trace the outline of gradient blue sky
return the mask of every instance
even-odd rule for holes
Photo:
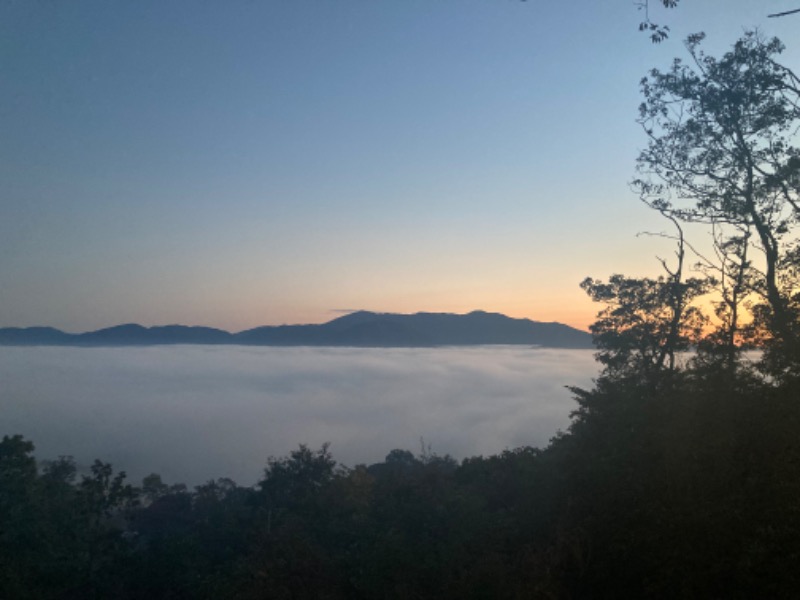
[[[726,48],[748,27],[757,26],[791,44],[800,29],[800,18],[766,19],[766,13],[796,8],[794,0],[685,0],[675,12],[654,7],[652,18],[670,23],[674,36],[657,47],[636,30],[642,16],[631,1],[477,0],[22,1],[4,1],[0,11],[0,326],[50,325],[74,332],[126,322],[199,324],[239,330],[258,325],[326,321],[347,308],[400,312],[486,310],[586,327],[596,311],[577,286],[584,276],[655,273],[656,255],[670,252],[652,239],[636,238],[636,232],[664,228],[628,189],[637,153],[645,141],[635,122],[639,79],[653,66],[667,67],[687,33],[705,29],[710,52]],[[788,48],[785,62],[799,65],[797,48]]]

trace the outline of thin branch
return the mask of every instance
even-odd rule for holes
[[[768,15],[769,18],[780,17],[781,17],[797,13],[800,13],[800,9],[793,9],[795,10],[791,10],[783,12],[771,14]]]
[[[680,236],[672,235],[665,232],[659,232],[641,231],[636,234],[636,237],[643,236],[658,237],[678,242],[689,248],[692,253],[698,258],[709,265],[713,265],[712,261],[709,260],[690,243],[684,239],[681,240]],[[663,264],[664,260],[657,256],[656,259]],[[672,274],[668,269],[667,270],[668,273]]]

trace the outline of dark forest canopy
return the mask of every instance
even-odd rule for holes
[[[525,447],[460,462],[425,451],[392,450],[381,463],[344,468],[326,450],[301,446],[287,457],[269,459],[260,482],[245,487],[222,477],[190,490],[151,474],[135,487],[101,461],[80,477],[69,458],[37,464],[31,443],[15,435],[0,442],[0,595],[9,599],[326,598],[695,598],[792,597],[800,584],[800,518],[796,504],[800,489],[800,406],[798,385],[773,386],[743,374],[721,377],[695,371],[658,390],[638,382],[602,380],[592,392],[577,391],[580,405],[570,428],[543,449]]]

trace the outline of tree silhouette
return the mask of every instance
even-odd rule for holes
[[[690,36],[686,44],[692,61],[685,63],[677,58],[668,71],[653,70],[641,83],[643,96],[639,120],[650,141],[637,160],[639,177],[633,183],[645,204],[678,221],[704,224],[712,227],[716,252],[723,264],[716,266],[723,279],[734,284],[720,291],[723,301],[719,307],[729,323],[728,339],[735,335],[743,296],[753,296],[755,322],[761,326],[760,333],[771,349],[773,375],[797,369],[798,315],[793,297],[796,293],[796,241],[792,230],[800,221],[800,148],[796,146],[795,133],[800,123],[800,78],[775,59],[784,47],[777,39],[767,40],[749,31],[720,59],[708,56],[700,50],[703,34]],[[758,264],[747,254],[753,243],[761,257]]]

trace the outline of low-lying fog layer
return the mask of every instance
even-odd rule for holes
[[[303,442],[315,448],[328,441],[335,459],[346,465],[381,461],[392,448],[420,451],[420,437],[436,453],[462,457],[491,454],[522,445],[544,446],[558,430],[566,428],[575,403],[565,385],[589,386],[598,369],[590,351],[495,347],[420,349],[280,348],[227,346],[167,346],[142,348],[0,348],[0,435],[19,433],[35,442],[39,460],[72,454],[82,468],[98,457],[127,472],[134,483],[150,472],[158,472],[168,483],[198,484],[213,477],[230,477],[243,486],[256,483],[269,456],[283,456]]]

